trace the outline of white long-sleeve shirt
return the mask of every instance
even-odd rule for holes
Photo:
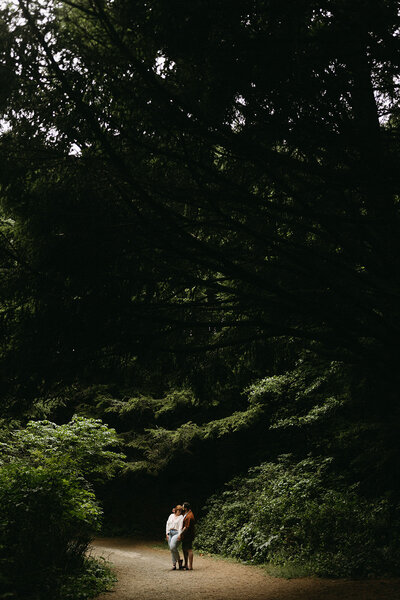
[[[170,529],[176,529],[178,532],[179,536],[181,532],[183,527],[183,515],[179,515],[177,516],[173,513],[172,512],[168,519],[166,525],[166,533],[168,536]]]

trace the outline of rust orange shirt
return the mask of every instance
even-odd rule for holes
[[[195,520],[193,512],[190,510],[184,515],[183,524],[182,537],[185,538],[193,538],[195,533]]]

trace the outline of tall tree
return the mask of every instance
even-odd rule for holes
[[[14,220],[20,249],[16,261],[30,284],[10,300],[19,323],[36,332],[39,323],[51,324],[61,310],[63,321],[44,337],[51,356],[75,352],[79,363],[98,350],[99,356],[133,354],[151,338],[162,347],[209,348],[280,336],[301,340],[303,345],[329,357],[356,363],[369,373],[373,364],[377,384],[391,380],[383,394],[390,410],[397,406],[398,252],[398,124],[399,19],[396,1],[348,2],[341,0],[287,3],[266,1],[168,3],[90,0],[55,2],[49,5],[19,0],[3,13],[14,35],[7,59],[14,61],[18,81],[3,112],[10,129],[2,138],[4,165],[2,191],[4,209]],[[21,312],[18,294],[29,300],[27,313]]]

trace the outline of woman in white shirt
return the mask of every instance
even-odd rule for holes
[[[181,505],[177,505],[173,510],[167,521],[166,526],[166,538],[170,548],[172,557],[172,563],[173,565],[172,570],[176,570],[176,566],[177,562],[180,570],[182,567],[182,562],[183,562],[180,558],[179,552],[177,547],[179,543],[178,539],[182,530],[183,524],[183,516],[182,514],[183,508]]]

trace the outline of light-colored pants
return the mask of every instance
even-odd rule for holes
[[[169,532],[168,539],[169,549],[170,547],[172,558],[172,562],[174,566],[179,559],[180,559],[179,552],[177,547],[179,543],[178,538],[178,531],[175,529],[171,529]]]

